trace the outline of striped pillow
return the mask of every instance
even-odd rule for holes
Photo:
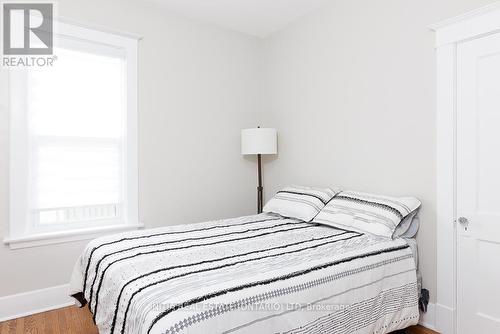
[[[319,214],[315,217],[314,222],[347,229],[365,233],[365,232],[387,237],[392,237],[396,228],[405,217],[420,207],[421,203],[418,199],[411,197],[402,197],[398,198],[350,191],[346,191],[340,193],[327,204]]]
[[[282,216],[296,218],[308,222],[312,220],[337,193],[339,193],[339,190],[336,191],[329,188],[323,189],[298,186],[289,186],[277,192],[273,198],[267,202],[263,209],[264,212],[280,214]]]

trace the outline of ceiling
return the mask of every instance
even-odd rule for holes
[[[265,37],[271,33],[281,29],[291,22],[319,8],[330,0],[152,0],[161,4],[171,11],[185,16],[194,19],[215,24],[219,26],[258,37]]]

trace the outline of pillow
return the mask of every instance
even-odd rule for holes
[[[335,195],[340,192],[327,188],[323,189],[298,186],[289,186],[277,192],[273,198],[267,202],[263,209],[264,212],[280,214],[282,216],[296,218],[308,222],[312,220]]]
[[[419,209],[413,210],[413,212],[406,216],[396,228],[394,233],[392,237],[393,239],[398,238],[414,238],[418,230],[419,226],[419,220],[418,213]]]
[[[402,197],[398,198],[351,191],[346,191],[339,194],[331,200],[315,218],[314,222],[364,233],[370,233],[386,237],[392,237],[397,227],[405,217],[419,208],[421,204],[418,199],[411,197]]]

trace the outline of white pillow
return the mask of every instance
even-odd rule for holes
[[[339,191],[328,188],[323,189],[299,186],[289,186],[277,192],[273,198],[267,202],[263,209],[264,212],[280,214],[282,216],[296,218],[308,222],[312,220],[323,208]]]
[[[369,233],[387,237],[392,237],[396,228],[406,216],[415,211],[421,204],[419,200],[413,197],[393,197],[350,191],[346,191],[339,194],[331,200],[315,218],[313,222],[321,223],[332,226],[365,233]]]

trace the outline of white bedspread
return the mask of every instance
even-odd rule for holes
[[[403,239],[394,240],[308,223],[267,214],[257,215],[190,225],[186,225],[124,233],[97,239],[90,242],[76,264],[71,281],[71,292],[89,305],[101,334],[114,333],[265,333],[273,332],[296,333],[386,333],[418,323],[416,270],[412,252]]]

